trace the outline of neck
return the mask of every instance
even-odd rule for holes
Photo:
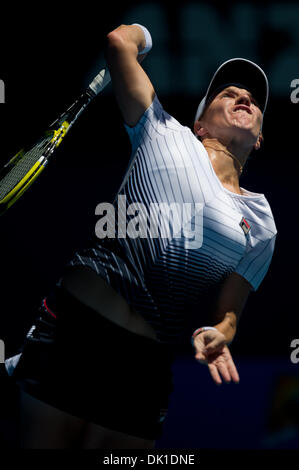
[[[236,155],[236,152],[232,149],[230,149],[216,139],[211,138],[207,138],[203,140],[203,144],[207,151],[212,164],[215,171],[222,184],[225,186],[226,185],[236,190],[241,193],[239,185],[239,178],[241,174],[243,169],[243,165],[247,159],[241,156],[243,155]]]

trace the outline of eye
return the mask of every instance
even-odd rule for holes
[[[233,93],[231,92],[224,92],[223,95],[223,97],[233,97]]]

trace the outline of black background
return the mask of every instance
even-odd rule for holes
[[[58,279],[63,267],[77,248],[84,245],[96,223],[95,207],[99,202],[110,201],[119,187],[130,156],[130,146],[111,87],[107,87],[75,125],[46,171],[21,200],[0,219],[1,294],[0,299],[0,337],[5,341],[6,357],[15,354],[34,318],[41,299]],[[47,127],[77,96],[85,87],[103,61],[103,53],[106,34],[120,24],[134,3],[100,4],[79,2],[53,6],[46,4],[6,7],[2,17],[0,77],[5,83],[5,104],[0,104],[1,134],[0,160],[1,166],[28,141],[38,137]],[[271,93],[271,75],[269,75],[270,97],[263,129],[265,142],[261,150],[251,159],[241,180],[241,186],[253,191],[265,194],[271,206],[278,232],[275,251],[270,269],[257,292],[251,294],[243,313],[237,335],[231,348],[234,357],[257,362],[283,360],[290,363],[291,341],[299,336],[299,318],[297,305],[298,237],[298,106],[290,101],[290,80],[281,84],[281,93]],[[292,50],[292,35],[282,31],[270,30],[265,13],[270,4],[250,2],[257,5],[257,16],[247,21],[258,21],[263,28],[255,53],[257,62],[268,72],[282,49]],[[198,83],[198,99],[186,89],[175,94],[175,75],[172,79],[171,92],[159,93],[159,78],[154,83],[158,96],[165,109],[183,124],[190,125],[196,109],[214,70],[210,70],[203,83]],[[182,7],[181,2],[162,3],[171,33],[167,46],[175,64],[177,54],[182,54],[180,36],[177,26]],[[224,35],[227,16],[237,3],[232,1],[228,7],[209,2],[222,18]],[[209,47],[217,49],[219,45],[211,36],[208,41]],[[299,78],[299,60],[291,78]],[[226,50],[225,54],[227,59],[235,55],[233,50]],[[142,23],[142,16],[130,20]],[[293,365],[292,373],[296,374],[299,366]],[[199,46],[198,61],[203,60]],[[151,75],[144,60],[144,69]],[[159,77],[159,72],[156,68],[155,77]],[[141,13],[143,3],[138,3]],[[155,55],[155,46],[150,54]]]

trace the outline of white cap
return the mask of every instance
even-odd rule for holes
[[[223,63],[216,71],[208,87],[206,94],[199,104],[195,117],[195,122],[199,119],[203,112],[210,97],[220,91],[227,86],[233,85],[248,89],[256,100],[261,109],[262,113],[264,114],[268,101],[269,89],[268,80],[263,70],[258,65],[251,61],[243,58],[233,58]]]

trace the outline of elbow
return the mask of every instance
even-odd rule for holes
[[[108,33],[106,37],[106,53],[109,55],[122,50],[126,49],[128,41],[127,42],[126,34],[125,29],[126,31],[126,25],[122,25],[120,26],[114,30]]]
[[[107,47],[115,47],[122,42],[122,36],[119,31],[120,27],[108,33],[106,37],[106,41]]]
[[[108,63],[118,52],[121,49],[122,45],[122,41],[118,33],[115,33],[115,31],[110,32],[106,37],[105,54],[106,59]]]
[[[122,25],[107,34],[106,39],[105,55],[107,62],[111,64],[114,60],[118,61],[120,57],[125,58],[132,56],[137,57],[138,53],[138,46],[135,40],[134,36],[132,36],[131,27],[130,25]]]

